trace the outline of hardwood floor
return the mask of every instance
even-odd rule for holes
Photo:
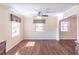
[[[62,40],[58,42],[59,41],[49,40],[31,40],[27,41],[29,40],[25,40],[23,41],[16,46],[14,48],[7,52],[7,55],[74,55],[75,53],[75,44],[73,40]]]

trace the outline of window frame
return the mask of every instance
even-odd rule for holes
[[[61,26],[61,32],[69,32],[70,31],[70,22],[69,21],[61,21],[61,25],[60,26]],[[65,28],[68,30],[65,30]],[[64,23],[62,24],[62,22]],[[67,22],[67,24],[65,22]],[[62,30],[63,27],[63,30]],[[65,25],[66,24],[66,25]]]

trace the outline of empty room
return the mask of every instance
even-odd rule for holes
[[[3,3],[1,4],[0,5],[0,55],[78,55],[79,53],[79,4],[77,3]]]

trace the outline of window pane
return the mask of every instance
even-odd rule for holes
[[[12,22],[12,37],[16,36],[20,34],[20,23],[13,21]]]
[[[44,24],[42,23],[39,23],[35,24],[35,30],[38,32],[42,32],[44,29]]]
[[[64,27],[61,27],[61,31],[64,31]]]
[[[68,30],[68,22],[63,21],[62,23],[61,21],[61,31],[63,32],[67,32]]]
[[[64,22],[63,26],[67,26],[69,24],[65,23]]]
[[[64,31],[67,32],[68,31],[68,27],[64,27]]]

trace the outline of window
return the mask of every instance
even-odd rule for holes
[[[68,32],[69,31],[68,27],[69,29],[69,23],[66,21],[62,21],[61,24],[61,32]]]
[[[35,26],[35,30],[36,32],[40,32],[44,31],[44,24],[42,23],[36,23]]]
[[[20,23],[15,21],[12,21],[12,37],[16,36],[20,34]]]

